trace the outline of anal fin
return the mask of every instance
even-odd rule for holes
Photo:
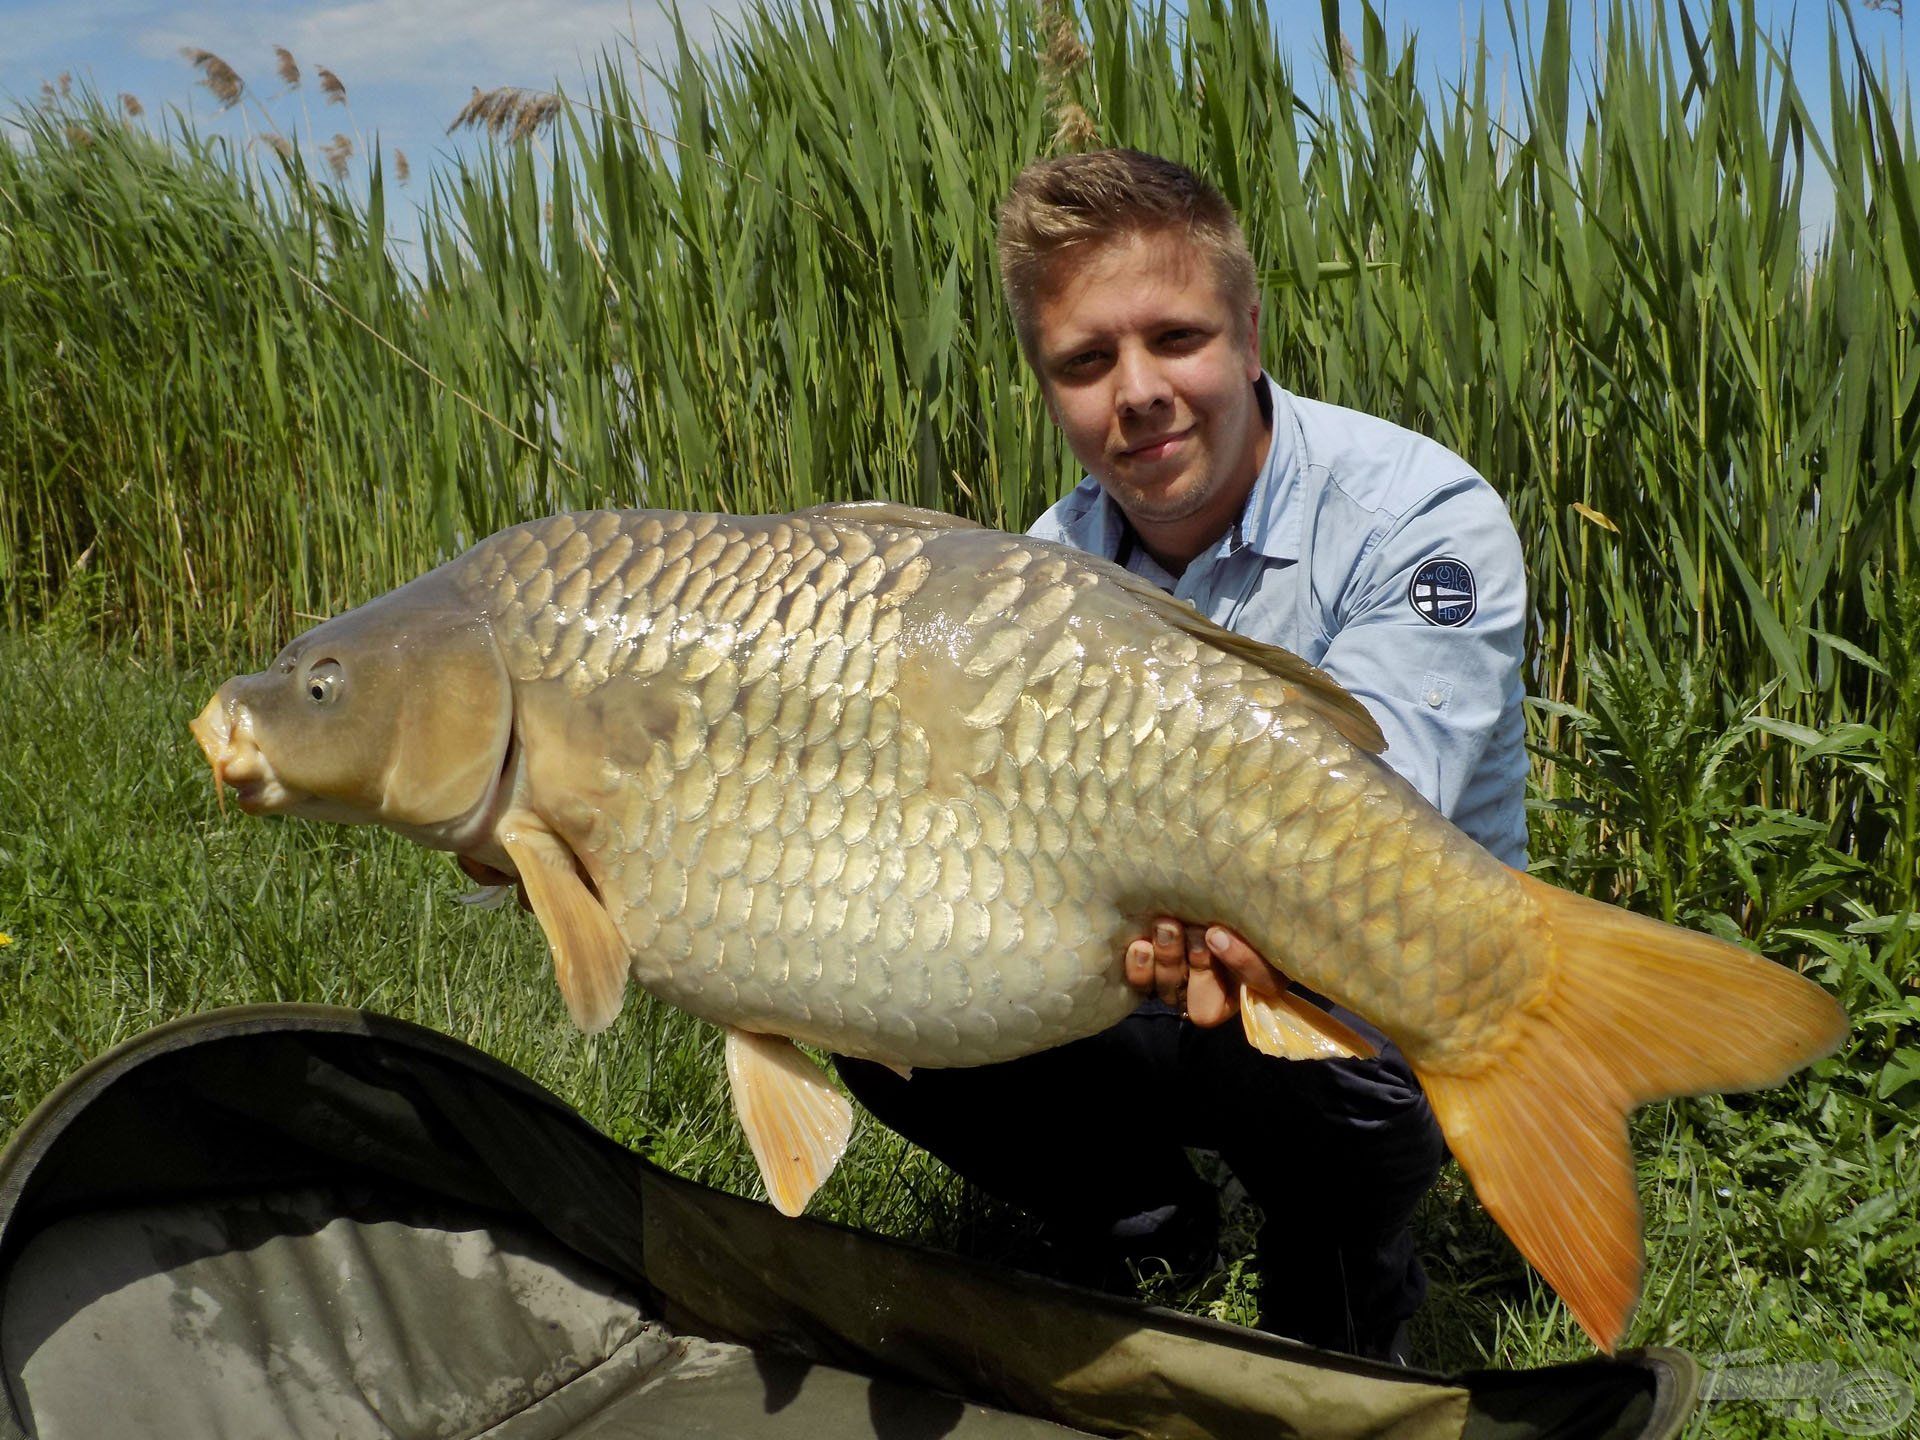
[[[1250,1044],[1262,1053],[1280,1059],[1303,1060],[1374,1058],[1379,1052],[1369,1040],[1327,1011],[1288,988],[1276,996],[1265,995],[1241,985],[1240,1010],[1244,1032]]]
[[[516,868],[530,904],[548,939],[559,987],[572,1019],[580,1029],[590,1034],[606,1028],[620,1011],[630,963],[627,946],[603,904],[582,877],[573,850],[542,820],[531,812],[516,811],[503,819],[496,836]]]
[[[735,1108],[773,1205],[787,1216],[799,1215],[844,1154],[852,1129],[852,1104],[835,1089],[827,1075],[784,1037],[726,1028],[725,1058]]]

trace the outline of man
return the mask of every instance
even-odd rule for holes
[[[1217,192],[1182,166],[1133,152],[1111,151],[1038,162],[1020,175],[1003,207],[998,234],[1002,278],[1025,357],[1087,478],[1041,518],[1030,533],[1118,561],[1226,626],[1319,663],[1368,707],[1390,742],[1384,758],[1457,824],[1509,864],[1525,864],[1521,679],[1525,594],[1519,543],[1500,498],[1463,460],[1427,439],[1367,415],[1286,394],[1261,370],[1254,265],[1231,211]],[[1334,1012],[1383,1046],[1378,1059],[1288,1063],[1259,1055],[1232,1024],[1241,981],[1266,989],[1284,982],[1238,935],[1164,916],[1125,955],[1128,980],[1149,997],[1132,1017],[1102,1035],[1004,1065],[900,1077],[867,1062],[841,1061],[850,1088],[880,1118],[989,1191],[1033,1211],[1109,1276],[1147,1257],[1203,1264],[1212,1254],[1217,1201],[1188,1163],[1185,1147],[1217,1150],[1260,1206],[1261,1324],[1314,1345],[1405,1359],[1405,1325],[1426,1289],[1407,1222],[1445,1155],[1434,1119],[1401,1054],[1354,1014]]]

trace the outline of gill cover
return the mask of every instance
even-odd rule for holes
[[[317,819],[429,827],[460,819],[488,799],[505,759],[512,728],[512,687],[485,616],[458,602],[438,571],[327,622],[290,643],[266,671],[227,682],[211,707],[224,710],[232,766],[247,774],[242,742],[257,747],[259,765],[286,793],[285,809]]]

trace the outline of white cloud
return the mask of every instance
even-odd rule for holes
[[[520,84],[544,89],[555,80],[575,89],[583,68],[590,74],[602,50],[626,59],[636,38],[643,54],[653,55],[671,42],[671,26],[655,0],[548,0],[534,5],[522,0],[350,0],[317,5],[216,4],[170,10],[164,18],[139,30],[139,50],[158,59],[174,55],[185,45],[215,49],[242,70],[241,53],[270,57],[272,45],[285,45],[308,72],[322,65],[337,72],[350,88],[357,84],[397,84],[436,88]],[[719,13],[738,14],[739,0],[694,1],[681,12],[691,36],[700,43],[714,35]],[[264,58],[254,66],[264,71],[271,62]]]

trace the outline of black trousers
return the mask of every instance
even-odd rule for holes
[[[1187,1147],[1217,1151],[1264,1213],[1259,1239],[1261,1327],[1324,1348],[1383,1357],[1427,1289],[1407,1222],[1447,1155],[1437,1124],[1402,1055],[1366,1022],[1336,1006],[1335,1013],[1382,1046],[1377,1059],[1298,1062],[1271,1059],[1250,1048],[1237,1021],[1205,1030],[1152,1001],[1107,1032],[1014,1061],[976,1068],[916,1071],[909,1080],[871,1061],[836,1058],[849,1089],[876,1117],[985,1190],[1065,1232],[1133,1241],[1179,1212],[1216,1204],[1186,1156]]]

